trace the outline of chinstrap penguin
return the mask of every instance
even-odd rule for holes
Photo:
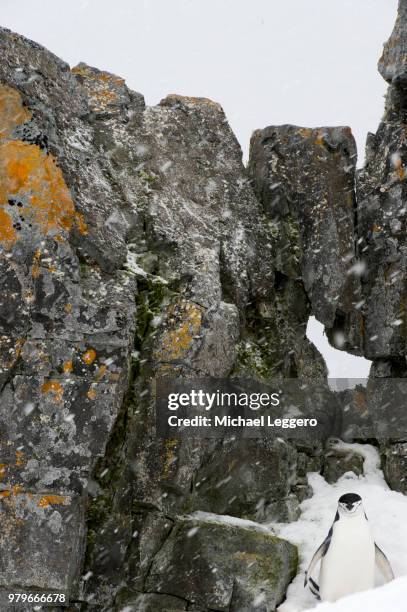
[[[361,497],[354,493],[347,493],[339,498],[337,510],[334,521],[325,540],[315,553],[306,572],[304,586],[309,583],[310,590],[323,601],[333,602],[341,597],[354,593],[374,588],[375,564],[380,569],[386,581],[392,580],[394,575],[387,557],[374,541],[363,505]],[[321,561],[319,577],[319,586],[312,577],[312,573],[319,561]]]

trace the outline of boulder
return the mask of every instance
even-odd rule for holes
[[[297,552],[294,546],[264,530],[249,526],[206,519],[198,520],[192,518],[181,520],[176,524],[165,544],[156,556],[148,576],[146,585],[147,590],[180,596],[204,609],[227,610],[231,612],[252,609],[267,612],[274,611],[283,598],[287,586],[295,574],[297,565]]]
[[[325,452],[323,471],[322,474],[327,482],[334,483],[343,475],[347,472],[352,472],[357,476],[363,475],[364,457],[358,453],[346,448],[337,447],[333,446],[327,448]]]

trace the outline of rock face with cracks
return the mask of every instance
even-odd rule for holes
[[[359,299],[360,285],[355,255],[355,212],[356,206],[354,188],[356,160],[356,145],[350,129],[325,127],[312,129],[289,126],[270,126],[254,132],[251,142],[249,171],[253,179],[254,187],[275,234],[277,245],[277,259],[275,264],[284,283],[300,278],[303,293],[309,301],[312,313],[330,330],[336,328],[338,320],[358,326],[361,318],[355,307]],[[352,337],[348,350],[357,350],[357,340]]]
[[[390,84],[385,116],[376,136],[369,135],[367,162],[355,181],[356,151],[350,128],[268,127],[253,134],[248,172],[242,164],[241,150],[219,104],[206,99],[169,95],[155,107],[147,107],[141,94],[129,90],[122,78],[81,63],[73,69],[34,42],[0,29],[0,383],[0,592],[13,588],[67,593],[75,609],[275,611],[296,571],[297,555],[294,546],[245,521],[225,522],[201,511],[260,521],[297,519],[300,502],[308,496],[307,471],[321,471],[332,481],[348,469],[360,469],[359,458],[324,453],[322,444],[259,440],[160,439],[155,436],[154,379],[161,376],[250,378],[266,383],[276,378],[325,379],[326,369],[322,358],[304,334],[311,313],[323,323],[334,346],[373,359],[373,377],[405,376],[405,167],[404,2],[394,34],[386,48],[379,68]],[[382,444],[385,471],[390,485],[404,490],[405,442]]]

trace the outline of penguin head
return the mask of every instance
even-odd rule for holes
[[[358,494],[352,493],[348,493],[341,496],[338,501],[338,511],[341,516],[353,516],[358,514],[363,511],[362,499]]]

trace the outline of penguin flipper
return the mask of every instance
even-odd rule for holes
[[[324,541],[314,554],[313,558],[312,558],[308,568],[305,573],[304,586],[305,588],[309,580],[308,576],[309,577],[314,569],[316,565],[326,554],[329,548],[333,533],[333,529],[335,522],[339,520],[339,514],[337,510],[334,521],[330,529],[325,540]]]
[[[305,588],[309,580],[311,580],[311,575],[314,569],[317,564],[327,552],[331,539],[330,533],[328,536],[320,546],[314,554],[308,567],[305,573],[304,586]]]
[[[375,561],[378,567],[388,582],[394,579],[394,574],[389,561],[383,551],[379,548],[375,542]]]

